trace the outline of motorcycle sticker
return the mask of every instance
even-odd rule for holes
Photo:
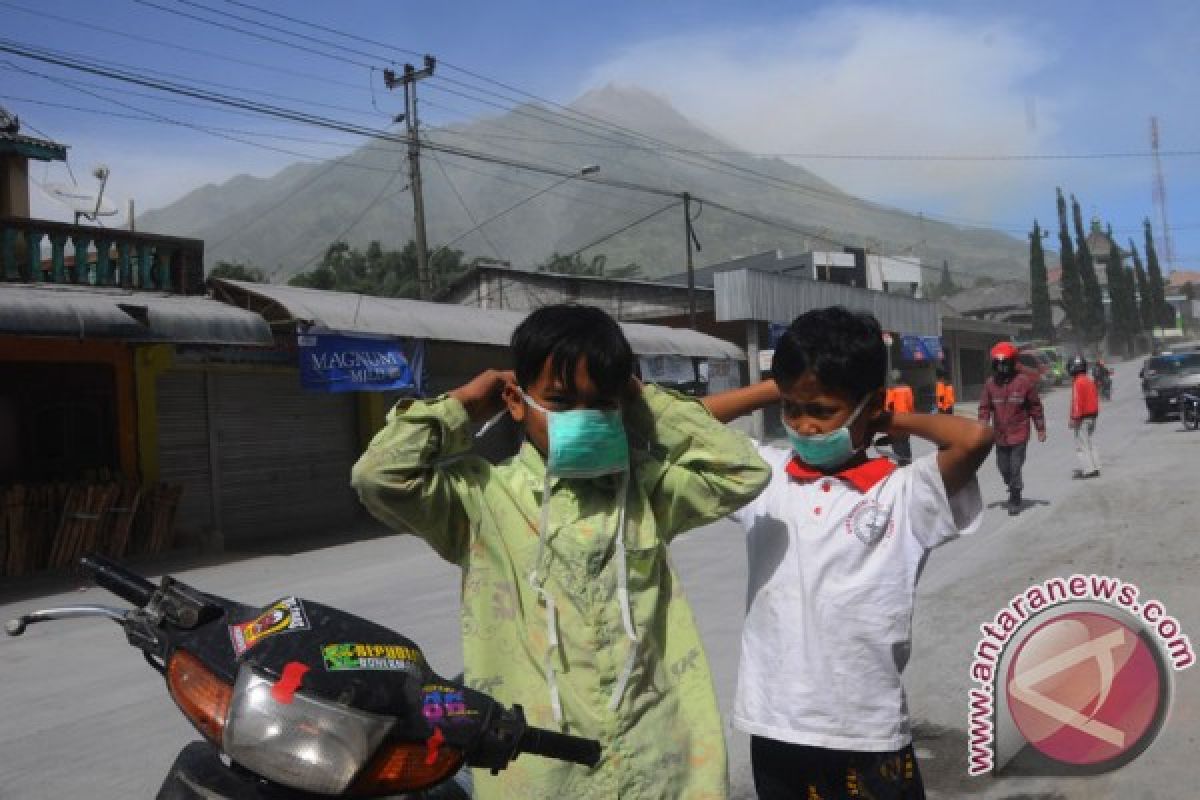
[[[469,708],[466,704],[463,691],[456,687],[434,684],[429,684],[422,687],[422,714],[429,722],[434,723],[441,721],[456,722],[478,714],[478,710]]]
[[[326,670],[331,671],[362,670],[390,670],[411,671],[419,669],[424,662],[421,653],[414,648],[401,645],[393,645],[350,643],[333,643],[322,646],[322,655]]]
[[[280,600],[273,604],[259,616],[250,621],[228,626],[235,655],[239,656],[265,638],[280,633],[309,629],[309,623],[302,603],[298,598],[288,597]]]

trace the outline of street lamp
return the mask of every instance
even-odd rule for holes
[[[594,164],[583,166],[576,174],[566,176],[533,194],[505,208],[499,212],[484,220],[465,232],[443,245],[440,249],[446,249],[499,218],[506,215],[521,206],[549,192],[568,181],[593,175],[600,171],[600,167]]]

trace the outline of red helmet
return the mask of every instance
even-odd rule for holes
[[[992,360],[1015,360],[1018,354],[1017,348],[1011,342],[1000,342],[993,347],[990,352],[990,356]]]

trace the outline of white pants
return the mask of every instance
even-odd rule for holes
[[[1089,417],[1081,420],[1079,426],[1074,429],[1076,452],[1083,476],[1099,471],[1100,465],[1098,454],[1093,439],[1097,421],[1096,417]]]

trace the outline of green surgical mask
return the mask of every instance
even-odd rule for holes
[[[811,466],[820,469],[834,469],[848,462],[854,454],[864,448],[854,448],[850,428],[865,406],[868,398],[864,398],[843,425],[836,430],[825,434],[803,435],[796,432],[783,420],[784,427],[793,449],[801,460]]]
[[[588,478],[628,471],[629,451],[621,410],[580,409],[565,411],[551,411],[544,408],[522,390],[521,396],[528,405],[546,415],[548,427],[547,472],[558,477]]]

